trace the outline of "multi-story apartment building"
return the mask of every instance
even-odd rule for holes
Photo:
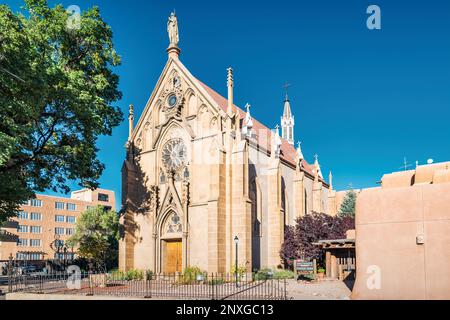
[[[101,205],[108,209],[115,209],[115,195],[113,191],[101,189],[93,190],[84,189],[72,192],[70,199],[68,198],[37,194],[35,199],[31,199],[22,205],[17,217],[11,219],[4,224],[0,230],[0,260],[7,260],[11,254],[14,259],[25,260],[36,260],[60,258],[66,248],[65,257],[70,260],[73,250],[65,245],[65,241],[75,232],[76,222],[82,212],[93,206]]]

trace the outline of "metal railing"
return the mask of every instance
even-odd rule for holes
[[[23,275],[10,275],[8,281],[8,292],[22,292],[48,294],[75,294],[87,296],[107,296],[143,298],[183,299],[242,300],[286,300],[286,279],[274,279],[256,280],[253,274],[243,274],[236,283],[234,274],[221,274],[217,273],[209,274],[142,274],[132,279],[124,273],[99,273],[85,272],[70,274],[66,272],[59,272],[50,274],[39,273]]]

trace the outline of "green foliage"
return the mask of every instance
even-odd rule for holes
[[[179,278],[178,282],[181,284],[191,284],[197,282],[197,277],[198,275],[202,275],[205,280],[206,278],[206,273],[201,271],[200,267],[194,266],[189,266],[184,269],[183,272],[182,276]]]
[[[210,285],[220,285],[225,283],[225,280],[222,278],[215,278],[208,281],[209,286]]]
[[[186,267],[183,271],[182,282],[185,284],[189,284],[197,281],[197,276],[199,275],[203,275],[203,273],[199,267],[195,266],[188,266],[190,267]]]
[[[113,47],[111,28],[103,20],[97,7],[82,12],[80,29],[68,29],[67,24],[69,14],[61,4],[50,9],[46,0],[26,0],[23,13],[13,13],[7,5],[0,5],[0,181],[9,181],[0,185],[0,222],[15,215],[21,203],[33,197],[35,193],[50,189],[57,192],[69,192],[66,180],[77,180],[82,187],[96,188],[104,166],[97,158],[96,139],[102,135],[111,135],[112,129],[120,124],[124,115],[114,103],[122,98],[118,87],[119,76],[112,69],[120,64],[120,59]]]
[[[236,271],[240,280],[243,277],[247,271],[246,267],[243,263],[242,265],[239,265],[236,269],[236,265],[233,265],[231,271],[232,274],[235,278]]]
[[[354,190],[351,190],[347,191],[343,201],[340,207],[339,214],[340,217],[355,217],[355,207],[357,195]]]
[[[267,280],[273,278],[273,273],[271,269],[267,268],[265,268],[258,270],[254,275],[254,279],[257,280]]]
[[[126,281],[143,280],[151,280],[153,276],[153,272],[151,270],[147,270],[131,269],[127,271],[115,270],[114,270],[109,273],[109,279],[112,280]]]
[[[325,269],[324,268],[320,268],[316,271],[319,273],[325,273]]]
[[[146,270],[145,273],[146,280],[152,280],[154,276],[154,274],[152,270]]]
[[[98,268],[109,268],[117,263],[118,254],[119,222],[118,215],[115,211],[107,210],[100,206],[89,209],[82,213],[77,222],[75,234],[66,242],[69,246],[78,247],[77,253],[80,257],[85,258],[94,262]]]
[[[289,270],[282,269],[278,269],[274,271],[268,268],[264,268],[262,269],[257,271],[254,275],[254,280],[258,280],[279,279],[294,279],[296,275],[293,271]]]
[[[275,279],[294,279],[296,276],[294,272],[290,270],[280,269],[279,269],[275,271],[273,277]]]

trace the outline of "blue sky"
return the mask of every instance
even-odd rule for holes
[[[179,19],[181,60],[194,75],[223,95],[226,95],[226,68],[231,65],[234,69],[236,103],[243,107],[247,101],[252,105],[252,115],[270,128],[279,123],[282,112],[284,93],[283,84],[287,81],[292,85],[289,90],[292,109],[296,119],[295,138],[302,141],[303,154],[312,163],[314,153],[318,154],[324,176],[332,169],[336,189],[347,189],[350,183],[356,188],[375,186],[384,173],[396,171],[402,166],[404,156],[413,165],[417,159],[423,165],[429,157],[439,161],[450,160],[450,2],[445,0],[412,1],[392,0],[387,1],[333,0],[264,2],[260,1],[162,1],[134,0],[122,1],[100,0],[72,0],[68,1],[50,1],[51,4],[78,5],[83,10],[98,4],[105,20],[113,27],[115,47],[124,60],[118,70],[123,98],[118,104],[126,113],[130,103],[135,104],[135,114],[140,115],[167,60],[166,48],[168,44],[166,25],[168,15],[175,8]],[[99,157],[107,166],[100,181],[103,188],[113,189],[119,202],[121,197],[121,166],[125,155],[124,146],[128,133],[127,120],[111,136],[99,138]],[[382,30],[368,30],[366,26],[366,8],[373,3],[381,7]],[[3,1],[18,10],[21,1]]]

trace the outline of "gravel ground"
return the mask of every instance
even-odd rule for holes
[[[351,293],[350,289],[341,281],[337,280],[326,280],[318,282],[313,282],[309,283],[303,282],[298,282],[294,280],[288,280],[287,285],[287,291],[288,299],[301,300],[348,300]]]

